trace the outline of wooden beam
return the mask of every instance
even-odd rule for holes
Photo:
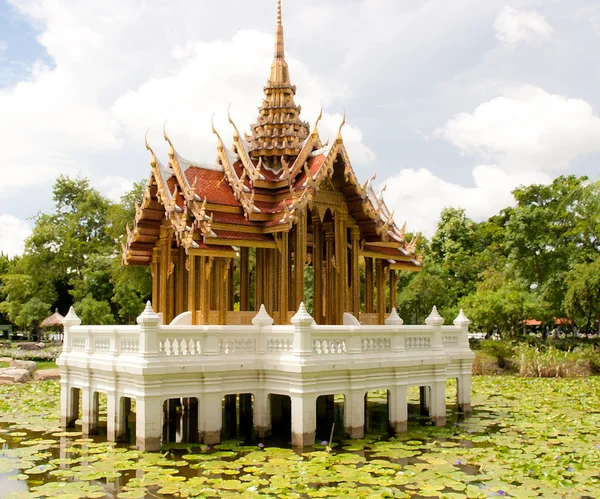
[[[240,239],[223,239],[212,237],[204,237],[204,243],[208,245],[225,246],[251,247],[258,248],[264,248],[277,249],[277,244],[273,241],[259,241]]]
[[[390,265],[390,269],[396,270],[400,270],[416,272],[420,272],[424,269],[423,268],[422,266],[418,266],[413,263],[402,262],[398,262]]]

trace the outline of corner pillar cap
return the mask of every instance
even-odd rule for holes
[[[259,311],[256,316],[252,320],[252,324],[258,327],[269,326],[273,325],[274,320],[267,312],[264,304],[261,304]]]
[[[160,320],[159,315],[155,313],[153,309],[150,301],[148,301],[141,315],[137,317],[137,323],[140,325],[146,325],[155,326],[159,324]]]
[[[453,324],[456,326],[461,327],[468,326],[471,322],[464,313],[463,309],[460,309],[458,316],[454,319]]]
[[[403,324],[403,320],[398,314],[395,307],[393,307],[391,312],[387,318],[385,320],[385,325],[401,325]]]
[[[437,306],[433,306],[432,310],[429,316],[425,319],[425,323],[429,326],[433,326],[434,327],[443,325],[444,321],[443,317],[441,317],[437,310]]]
[[[81,320],[76,314],[73,306],[71,306],[67,314],[63,319],[63,327],[77,326],[81,325]]]
[[[315,323],[314,319],[308,312],[303,301],[301,303],[297,312],[291,319],[291,323],[295,326],[307,325],[311,325]]]

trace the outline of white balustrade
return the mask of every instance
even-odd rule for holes
[[[134,326],[84,326],[71,308],[65,319],[63,351],[57,362],[61,372],[61,414],[66,422],[71,410],[72,387],[84,390],[89,398],[92,392],[105,391],[109,400],[108,417],[112,432],[116,431],[119,411],[119,397],[135,398],[139,407],[161,407],[165,399],[176,397],[198,397],[200,407],[214,408],[217,419],[221,413],[219,403],[224,395],[237,392],[254,394],[256,400],[265,402],[257,411],[265,411],[267,393],[289,393],[292,398],[292,409],[309,392],[328,390],[332,393],[356,394],[357,407],[363,411],[364,389],[386,389],[397,395],[410,385],[429,386],[436,402],[432,406],[432,417],[438,425],[445,421],[444,378],[459,378],[459,404],[466,410],[470,409],[471,364],[473,357],[468,341],[468,320],[462,311],[451,325],[443,325],[443,319],[434,308],[424,325],[405,325],[394,309],[384,325],[362,324],[350,317],[345,317],[344,325],[317,325],[302,303],[288,325],[275,325],[263,306],[249,325],[190,325],[180,321],[170,325],[160,325],[161,320],[148,303]],[[135,432],[147,436],[148,430],[141,419]],[[402,423],[402,419],[395,419],[396,428]]]

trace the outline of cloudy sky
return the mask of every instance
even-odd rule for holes
[[[600,170],[600,3],[596,0],[364,0],[282,0],[287,58],[304,119],[313,123],[323,103],[322,137],[334,136],[345,107],[348,123],[342,132],[360,181],[377,172],[377,187],[387,184],[386,199],[400,225],[406,220],[410,230],[433,234],[442,207],[463,206],[470,217],[481,221],[512,202],[510,191],[517,185],[551,181],[556,175],[573,173],[598,178]],[[98,190],[114,199],[149,173],[148,155],[143,144],[145,130],[156,152],[167,158],[161,131],[165,119],[170,136],[181,155],[199,162],[214,162],[216,141],[210,130],[211,114],[223,138],[232,136],[226,116],[229,102],[238,127],[245,128],[255,119],[272,58],[276,0],[113,0],[91,1],[51,0],[0,0],[0,210],[0,252],[19,255],[37,212],[52,209],[51,187],[58,174],[87,175]]]

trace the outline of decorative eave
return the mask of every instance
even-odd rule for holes
[[[224,174],[232,189],[236,198],[240,203],[244,209],[247,217],[259,209],[254,206],[254,197],[255,193],[253,188],[249,197],[246,191],[244,179],[247,169],[243,168],[242,178],[238,177],[237,173],[234,168],[232,163],[242,159],[239,155],[230,151],[225,147],[221,138],[213,125],[213,133],[218,136],[217,155],[217,161],[224,167]]]

